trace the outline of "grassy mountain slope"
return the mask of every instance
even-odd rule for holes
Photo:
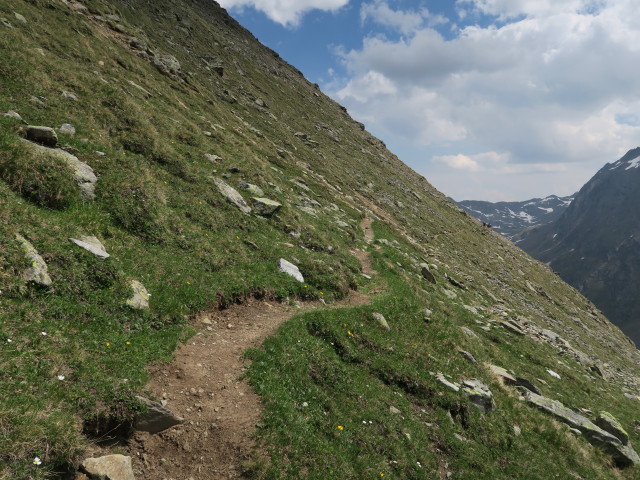
[[[573,408],[606,409],[619,419],[636,445],[640,445],[640,433],[633,425],[639,402],[622,394],[639,394],[638,350],[577,291],[498,235],[485,230],[373,138],[340,107],[210,1],[1,0],[1,26],[0,111],[17,111],[28,125],[75,125],[76,135],[59,133],[59,143],[97,173],[95,201],[83,200],[65,164],[38,154],[22,140],[24,123],[0,116],[0,363],[0,474],[5,478],[39,478],[73,469],[91,435],[127,421],[142,408],[135,398],[149,380],[144,366],[169,359],[178,342],[190,335],[189,320],[202,309],[224,307],[247,298],[335,300],[355,289],[378,293],[370,306],[310,313],[292,320],[262,347],[249,353],[254,362],[248,377],[265,402],[265,420],[259,432],[263,452],[249,471],[267,478],[435,478],[548,478],[550,468],[561,478],[636,478],[638,469],[614,470],[610,458],[542,413],[523,404],[515,391],[495,381],[483,363],[495,363],[531,380],[547,395]],[[258,186],[284,207],[273,216],[245,215],[223,198],[211,177],[218,177],[237,189],[241,180]],[[439,371],[455,382],[475,376],[492,389],[498,409],[485,415],[435,379]],[[30,265],[15,234],[24,236],[46,261],[53,285],[44,289],[22,279]],[[584,354],[582,360],[536,335],[518,335],[502,327],[500,320],[521,318],[520,323],[552,330]],[[148,311],[127,307],[131,280],[140,280],[151,294]],[[111,256],[102,260],[68,241],[83,235],[97,236]],[[368,281],[351,249],[370,249],[379,275]],[[306,280],[303,284],[277,270],[280,257],[297,264]],[[369,247],[358,225],[365,216],[373,219],[378,248]],[[391,331],[383,330],[369,319],[374,310],[388,317]],[[437,283],[430,283],[420,274],[426,262]],[[457,350],[472,352],[479,363],[468,362]],[[547,369],[560,373],[561,381],[549,376]]]

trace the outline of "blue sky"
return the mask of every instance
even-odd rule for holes
[[[401,159],[446,194],[456,199],[520,200],[552,194],[567,195],[576,192],[598,169],[640,144],[640,29],[635,20],[640,17],[640,2],[632,0],[218,0],[245,27],[345,107]]]

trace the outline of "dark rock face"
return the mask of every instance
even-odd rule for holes
[[[553,195],[541,199],[537,198],[518,202],[493,202],[469,200],[458,202],[461,207],[472,216],[489,225],[497,232],[510,239],[524,230],[530,228],[551,223],[560,217],[573,200],[573,196],[561,197]]]
[[[567,282],[579,290],[599,308],[635,342],[640,344],[640,299],[637,294],[640,277],[640,168],[640,148],[634,148],[616,162],[604,166],[576,195],[575,199],[562,215],[553,223],[529,230],[514,238],[517,245],[539,260],[548,264]]]

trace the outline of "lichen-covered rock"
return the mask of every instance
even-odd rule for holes
[[[54,147],[57,145],[58,139],[57,135],[54,129],[50,127],[40,126],[33,126],[29,125],[26,129],[26,138],[31,141],[49,147]]]
[[[618,420],[611,414],[603,410],[596,418],[594,422],[597,426],[610,433],[619,439],[626,446],[629,442],[629,436]]]
[[[148,432],[153,434],[161,432],[176,425],[183,423],[184,419],[165,408],[162,404],[148,399],[144,397],[138,396],[137,399],[147,407],[147,411],[137,417],[134,423],[134,430]]]
[[[373,320],[374,320],[380,325],[387,330],[390,330],[390,326],[385,318],[381,313],[377,312],[373,312],[372,315]]]
[[[565,407],[561,402],[544,397],[531,392],[528,392],[525,396],[525,400],[536,407],[550,414],[571,427],[579,430],[590,443],[611,455],[618,466],[623,467],[640,464],[640,458],[633,449],[630,444],[624,445],[620,439],[591,422],[589,419]]]
[[[281,258],[278,264],[280,271],[289,275],[293,277],[300,282],[303,283],[304,279],[300,271],[297,266],[291,263],[286,260]]]
[[[463,380],[461,389],[469,398],[472,404],[485,413],[492,411],[496,408],[492,393],[488,387],[483,382],[475,378]]]
[[[242,190],[246,191],[253,196],[258,197],[264,197],[264,191],[259,187],[253,184],[248,183],[248,182],[243,181],[238,184],[238,187]]]
[[[137,309],[145,309],[149,308],[149,299],[150,295],[146,289],[143,284],[136,280],[132,280],[130,283],[130,287],[132,288],[133,292],[133,296],[127,300],[126,304],[132,308]]]
[[[116,454],[114,455],[109,455],[97,458],[92,458],[86,459],[82,462],[81,467],[82,471],[88,475],[91,480],[135,480],[131,461],[131,457]]]
[[[100,258],[105,259],[111,256],[106,252],[105,248],[99,240],[94,236],[81,236],[80,239],[69,238],[70,241],[75,244],[97,256]]]
[[[246,202],[242,196],[233,188],[226,183],[221,179],[216,177],[212,177],[213,182],[215,183],[218,189],[228,202],[237,207],[241,211],[246,214],[250,214],[251,209]]]
[[[161,72],[168,75],[178,75],[181,71],[181,66],[178,60],[174,56],[166,54],[162,54],[155,57],[153,63],[156,68]]]
[[[15,238],[21,245],[26,257],[32,265],[29,268],[23,272],[22,277],[24,281],[31,282],[47,287],[51,285],[52,281],[48,273],[48,268],[46,263],[33,246],[33,245],[20,235],[16,234]]]
[[[251,203],[254,209],[259,215],[268,216],[272,215],[282,207],[282,204],[273,200],[267,198],[251,197]]]

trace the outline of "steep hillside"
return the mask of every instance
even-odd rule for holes
[[[340,107],[210,1],[48,0],[1,0],[0,120],[0,432],[0,479],[74,478],[84,457],[115,452],[133,460],[133,470],[127,478],[357,478],[548,478],[552,469],[559,478],[637,478],[640,431],[636,427],[640,388],[640,355],[631,342],[578,292],[495,232],[488,231],[399,160]],[[244,463],[221,467],[180,439],[184,430],[202,428],[198,441],[222,458],[234,449],[217,432],[228,411],[203,412],[199,396],[215,398],[229,385],[185,387],[178,400],[153,388],[163,378],[183,373],[169,363],[177,346],[192,338],[213,349],[231,324],[199,321],[251,300],[258,313],[244,323],[258,323],[275,303],[317,306],[290,319],[262,345],[246,353],[252,362],[245,375],[263,402],[255,434],[256,448]],[[165,401],[186,422],[149,438],[183,456],[167,458],[149,453],[137,433],[155,408],[137,395]],[[224,379],[225,358],[216,363],[194,360]],[[367,296],[367,302],[339,302],[357,295]],[[598,419],[605,409],[620,423]],[[81,468],[87,473],[97,460],[86,460]]]
[[[640,301],[637,294],[637,287],[640,282],[640,213],[637,208],[640,201],[640,147],[631,150],[616,162],[604,166],[576,195],[575,200],[563,215],[551,224],[525,232],[516,240],[518,245],[535,257],[551,266],[563,279],[586,295],[616,324],[638,344],[640,340]]]
[[[494,202],[471,200],[465,200],[458,203],[464,210],[484,223],[488,224],[499,233],[510,239],[525,229],[548,224],[556,220],[565,210],[572,201],[574,196],[560,197],[552,195],[541,199],[537,198],[519,202]]]

